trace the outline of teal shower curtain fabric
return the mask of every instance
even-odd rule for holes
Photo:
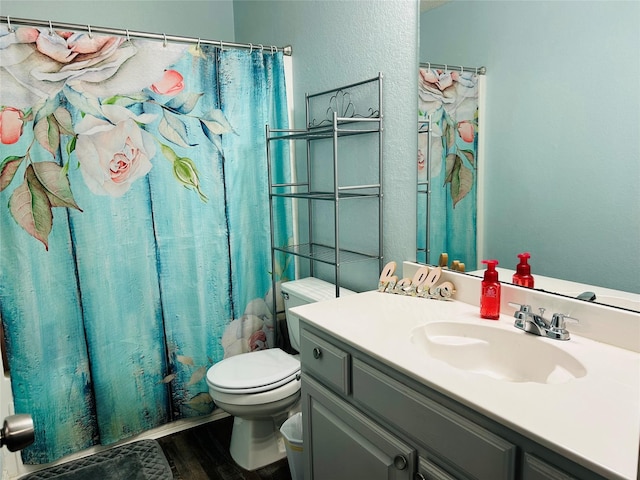
[[[206,369],[226,356],[274,345],[272,316],[270,309],[271,271],[293,278],[291,267],[271,266],[265,135],[265,125],[288,126],[282,52],[230,50],[105,36],[22,27],[9,32],[4,25],[0,35],[0,303],[16,413],[32,413],[36,430],[36,442],[22,452],[24,463],[45,463],[95,444],[109,444],[172,420],[210,413],[214,407],[205,382]],[[273,174],[283,181],[291,176],[287,160]],[[276,233],[283,244],[292,236],[289,222]],[[274,153],[289,158],[285,147]]]
[[[428,168],[430,173],[430,217],[428,227],[426,223],[426,203],[422,194],[418,194],[417,246],[426,246],[426,236],[429,231],[430,249],[429,258],[417,256],[418,261],[437,265],[440,253],[447,253],[450,261],[457,260],[474,269],[477,264],[477,150],[478,128],[478,74],[470,72],[445,71],[420,67],[418,87],[418,127],[431,116],[431,133],[430,164],[426,164],[428,134],[419,133],[418,166],[418,180],[426,181]]]

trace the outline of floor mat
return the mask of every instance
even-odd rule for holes
[[[154,440],[142,440],[116,448],[110,449],[76,460],[39,471],[22,478],[21,480],[126,480],[172,480],[173,476],[169,465],[159,444]]]

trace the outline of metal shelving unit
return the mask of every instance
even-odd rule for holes
[[[431,168],[431,137],[432,133],[431,124],[431,114],[425,119],[418,120],[418,135],[427,135],[426,149],[423,153],[425,157],[424,166],[426,176],[424,180],[418,180],[417,185],[418,219],[417,230],[424,232],[425,238],[422,244],[418,238],[417,251],[417,260],[428,264],[430,261],[430,215],[431,180],[430,176]],[[421,215],[421,206],[424,206],[424,216]],[[424,255],[424,259],[420,258]]]
[[[382,168],[383,152],[382,73],[378,76],[364,81],[305,96],[306,129],[274,129],[266,127],[267,160],[269,172],[269,195],[271,223],[272,264],[275,265],[277,252],[308,260],[310,273],[313,277],[317,262],[333,268],[336,296],[340,295],[341,269],[345,264],[368,261],[378,261],[378,272],[383,268],[383,237],[382,233],[383,217],[383,172]],[[377,246],[371,249],[347,248],[342,244],[342,234],[340,226],[341,206],[352,201],[375,202],[376,219],[370,219],[377,224]],[[291,199],[291,201],[304,202],[308,212],[306,238],[309,242],[296,245],[277,245],[275,235],[274,202],[280,199]],[[276,184],[273,180],[274,162],[289,161],[289,158],[274,158],[271,147],[276,142],[303,142],[307,155],[299,155],[295,164],[306,166],[306,173],[290,182]],[[333,203],[333,217],[332,221],[333,239],[328,241],[319,240],[313,224],[318,201]],[[340,168],[347,156],[350,162],[357,161],[373,178],[368,178],[366,183],[353,182],[353,175],[343,175]],[[364,137],[364,141],[378,153],[372,155],[368,154],[368,148],[354,148],[346,155],[342,150],[349,138]],[[323,155],[314,151],[314,143],[327,142],[331,144]],[[323,168],[325,182],[320,186],[313,173],[317,167]],[[273,289],[275,293],[278,279],[273,274]],[[274,311],[276,311],[276,301],[274,296]]]

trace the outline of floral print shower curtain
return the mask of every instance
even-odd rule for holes
[[[215,408],[205,382],[206,369],[226,356],[274,345],[271,308],[271,273],[292,277],[291,267],[271,265],[264,125],[268,123],[286,128],[287,114],[282,52],[214,48],[208,45],[189,45],[23,27],[10,31],[2,25],[0,47],[0,306],[16,413],[31,413],[36,427],[35,443],[22,452],[24,463],[45,463],[95,444],[109,444],[175,419],[207,414]],[[284,160],[274,174],[279,182],[289,180],[289,164]],[[286,223],[277,233],[280,243],[291,237],[291,225]],[[273,155],[288,155],[284,149]]]
[[[418,86],[418,130],[431,117],[431,133],[430,160],[427,164],[427,145],[429,137],[426,133],[419,133],[418,164],[418,181],[426,181],[428,170],[430,174],[429,226],[427,226],[427,209],[424,195],[418,195],[417,245],[426,245],[426,231],[429,231],[430,257],[418,255],[418,261],[437,265],[440,253],[447,253],[450,261],[459,260],[469,270],[477,268],[476,240],[477,236],[477,154],[478,124],[478,74],[471,72],[447,71],[429,68],[420,68]]]

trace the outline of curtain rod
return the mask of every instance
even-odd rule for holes
[[[424,68],[429,68],[442,69],[446,71],[470,71],[482,75],[486,75],[486,67],[483,66],[479,67],[469,67],[452,65],[446,64],[442,64],[427,62],[420,62],[419,67]]]
[[[0,16],[0,22],[6,23],[10,31],[13,29],[13,25],[47,27],[51,30],[58,29],[80,31],[86,31],[90,35],[93,33],[112,34],[128,37],[135,37],[174,42],[185,43],[205,44],[219,46],[222,50],[226,47],[231,48],[265,50],[275,52],[282,51],[284,55],[292,56],[292,46],[288,45],[283,47],[269,46],[265,46],[261,44],[241,43],[202,39],[194,37],[190,37],[162,34],[101,27],[96,27],[89,25],[85,25],[19,18],[11,18],[8,16]]]

